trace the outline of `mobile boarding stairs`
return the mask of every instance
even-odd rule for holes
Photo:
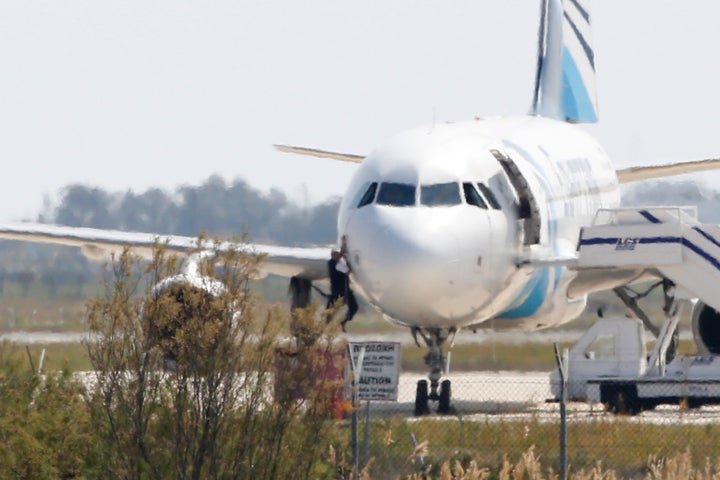
[[[642,338],[642,326],[637,319],[616,324],[616,320],[602,319],[586,333],[570,351],[569,371],[571,396],[607,403],[617,412],[619,404],[630,405],[626,410],[633,413],[660,403],[670,403],[679,399],[692,399],[695,404],[720,403],[720,313],[720,226],[699,224],[695,207],[654,207],[650,208],[625,208],[599,211],[592,225],[581,229],[575,260],[567,267],[578,269],[578,276],[601,272],[607,274],[620,271],[643,272],[644,278],[660,278],[665,294],[665,321],[657,336],[655,347],[648,356]],[[693,310],[693,331],[701,355],[680,357],[667,354],[679,322],[679,310],[676,298],[691,298],[700,300]],[[606,358],[605,367],[598,369],[603,363],[595,361],[595,352],[586,347],[603,336],[615,338],[614,358]]]
[[[599,211],[592,226],[582,228],[578,244],[576,265],[579,270],[610,268],[643,268],[656,271],[657,276],[668,279],[681,289],[685,298],[696,298],[720,312],[720,226],[699,224],[695,207],[655,207],[644,208],[603,209]]]

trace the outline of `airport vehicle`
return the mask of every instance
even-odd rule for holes
[[[628,317],[599,318],[564,355],[568,399],[603,403],[611,412],[635,414],[662,404],[679,404],[683,402],[689,407],[720,403],[720,333],[717,327],[716,309],[720,301],[717,297],[718,261],[720,257],[720,226],[699,224],[694,209],[685,207],[658,207],[651,209],[624,209],[601,211],[592,225],[583,229],[580,235],[576,263],[589,268],[641,269],[656,270],[657,286],[664,290],[664,320],[649,356],[646,345],[650,332],[646,330],[647,315],[634,304],[635,310],[643,320],[632,314]],[[676,355],[678,327],[683,299],[699,299],[692,312],[692,331],[698,355]],[[559,401],[561,394],[560,373],[558,369],[551,373],[551,386],[554,397]]]
[[[567,386],[569,400],[604,404],[608,411],[620,414],[635,414],[652,409],[661,404],[682,405],[688,408],[720,404],[720,358],[717,354],[671,355],[673,324],[669,323],[649,355],[646,347],[647,333],[641,321],[637,318],[615,317],[611,318],[600,318],[567,352],[568,381]],[[559,401],[561,396],[559,371],[555,370],[551,375],[551,387],[554,399]]]
[[[561,325],[577,317],[585,307],[588,292],[620,287],[664,273],[648,268],[587,267],[577,263],[576,246],[581,228],[590,224],[598,210],[618,207],[621,183],[718,167],[720,161],[697,161],[616,171],[601,145],[575,123],[597,121],[594,57],[587,0],[542,0],[536,81],[529,115],[505,118],[479,118],[463,122],[424,126],[398,134],[367,156],[296,147],[278,146],[285,151],[359,163],[340,208],[337,234],[351,266],[353,286],[390,321],[408,327],[419,346],[422,339],[428,349],[429,384],[424,379],[417,384],[416,414],[429,413],[429,401],[437,401],[440,414],[450,412],[450,380],[441,381],[445,368],[444,345],[460,328],[538,329]],[[197,252],[195,238],[35,224],[0,224],[0,238],[76,245],[89,255],[103,254],[124,245],[134,245],[138,253],[147,252],[156,240],[165,241],[172,252]],[[309,303],[312,283],[326,278],[330,248],[289,248],[250,244],[240,246],[267,255],[263,271],[290,276],[294,308]],[[186,272],[168,284],[182,282],[202,289],[190,260]],[[224,247],[207,245],[207,250]]]

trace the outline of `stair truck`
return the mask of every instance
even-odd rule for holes
[[[637,210],[625,209],[603,212],[610,221],[598,222],[582,230],[578,243],[576,265],[579,269],[625,269],[638,268],[654,277],[663,288],[665,301],[663,308],[665,319],[660,329],[653,325],[634,301],[617,288],[616,292],[636,315],[629,317],[599,318],[564,355],[566,359],[566,387],[569,399],[603,403],[613,413],[636,414],[663,404],[683,404],[690,408],[720,403],[720,225],[700,225],[693,210],[688,214],[685,208],[659,208]],[[694,299],[691,317],[692,331],[697,350],[695,355],[675,355],[680,306],[678,299]],[[551,373],[551,391],[556,400],[560,398],[560,373],[557,369]],[[647,351],[645,334],[651,330],[657,339],[651,351]]]
[[[613,413],[634,415],[644,410],[650,410],[661,404],[684,404],[691,409],[708,404],[720,404],[720,357],[705,350],[705,354],[691,355],[670,355],[669,348],[672,343],[672,330],[678,325],[664,325],[663,333],[648,356],[645,330],[641,321],[636,318],[617,317],[598,319],[565,354],[568,369],[566,386],[569,399],[603,404]],[[560,397],[560,377],[557,369],[551,373],[551,391],[557,401]],[[697,323],[694,314],[693,323]]]

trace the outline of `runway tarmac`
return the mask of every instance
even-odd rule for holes
[[[549,374],[544,372],[463,372],[447,376],[452,382],[452,403],[457,415],[447,416],[431,415],[430,418],[455,420],[461,418],[465,421],[525,421],[560,422],[560,403],[547,401],[551,396]],[[591,404],[583,402],[569,402],[567,406],[567,418],[569,423],[576,423],[604,421],[651,424],[695,425],[720,424],[720,406],[705,406],[694,409],[682,408],[678,405],[663,405],[635,416],[619,416],[605,411],[603,404]],[[402,373],[399,378],[398,402],[370,402],[370,411],[372,416],[386,416],[399,415],[414,418],[414,404],[417,381],[426,378],[422,373]]]
[[[443,377],[452,381],[452,404],[457,415],[465,416],[480,414],[496,415],[501,414],[529,413],[538,411],[539,406],[544,406],[551,395],[550,391],[549,374],[544,372],[460,372]],[[370,402],[371,413],[382,415],[399,414],[413,416],[417,381],[428,378],[424,373],[401,373],[399,378],[398,397],[397,402],[375,401]]]

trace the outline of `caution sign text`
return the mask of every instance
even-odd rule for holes
[[[350,350],[354,364],[358,365],[361,351],[364,347],[364,355],[357,386],[359,400],[374,400],[397,401],[399,377],[401,361],[401,347],[399,342],[358,342],[349,344]],[[351,370],[346,377],[350,385],[353,377]]]

